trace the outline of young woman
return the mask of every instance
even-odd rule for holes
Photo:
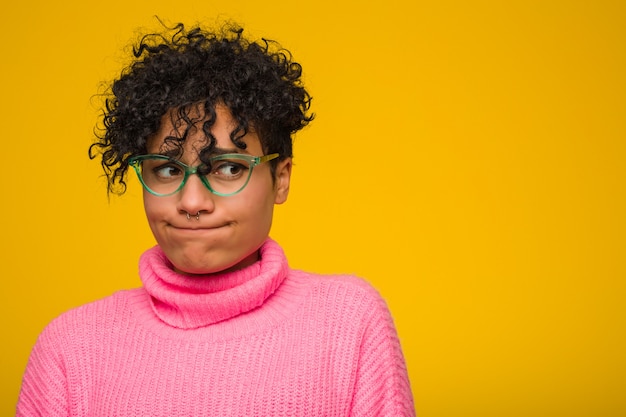
[[[274,205],[283,203],[288,196],[292,163],[292,135],[312,120],[309,95],[301,84],[301,68],[287,51],[270,42],[249,42],[238,28],[229,28],[214,34],[198,27],[187,29],[181,24],[162,33],[145,35],[134,50],[135,60],[112,85],[112,94],[106,102],[103,133],[91,149],[91,156],[101,155],[111,192],[123,192],[127,170],[135,171],[143,186],[146,217],[158,244],[144,253],[139,262],[143,287],[119,292],[61,315],[45,328],[33,349],[24,377],[17,409],[17,416],[321,416],[409,416],[415,413],[404,360],[390,313],[377,292],[361,279],[349,276],[321,276],[290,269],[279,244],[269,238]]]

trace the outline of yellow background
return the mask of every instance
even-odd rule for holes
[[[98,113],[100,82],[114,78],[127,58],[121,53],[141,27],[156,27],[154,14],[170,22],[230,18],[242,23],[253,36],[277,39],[302,63],[318,119],[295,139],[296,162],[290,201],[277,209],[273,237],[283,244],[293,267],[312,271],[353,273],[368,279],[385,297],[394,316],[405,353],[419,416],[437,417],[542,416],[625,416],[626,176],[626,3],[622,1],[329,1],[289,2],[282,0],[176,2],[166,1],[49,2],[15,1],[3,6],[0,91],[2,166],[1,311],[0,415],[12,416],[27,356],[41,329],[62,311],[138,284],[136,259],[153,241],[143,216],[138,183],[132,177],[127,195],[108,202],[98,163],[86,157]]]

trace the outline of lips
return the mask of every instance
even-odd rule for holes
[[[215,230],[226,226],[205,227],[179,227],[173,226],[173,228],[178,230],[195,231],[211,230]]]
[[[213,225],[180,225],[170,224],[169,226],[175,229],[180,230],[198,231],[209,230],[213,230],[223,228],[228,226],[232,223],[223,223],[225,224]]]

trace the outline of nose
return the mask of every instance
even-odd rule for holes
[[[214,199],[215,195],[208,190],[197,175],[190,175],[182,189],[178,193],[179,198],[177,205],[178,211],[182,214],[188,213],[192,215],[203,212],[208,213],[213,212],[215,208]]]

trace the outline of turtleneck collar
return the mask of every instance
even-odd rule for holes
[[[203,276],[188,276],[175,272],[171,263],[160,248],[156,246],[148,250],[141,256],[139,264],[140,277],[147,292],[150,296],[151,305],[154,312],[162,321],[174,327],[184,329],[192,329],[206,326],[230,319],[261,306],[269,296],[273,294],[288,274],[288,265],[281,247],[269,237],[260,248],[260,260],[252,265],[240,270]]]

